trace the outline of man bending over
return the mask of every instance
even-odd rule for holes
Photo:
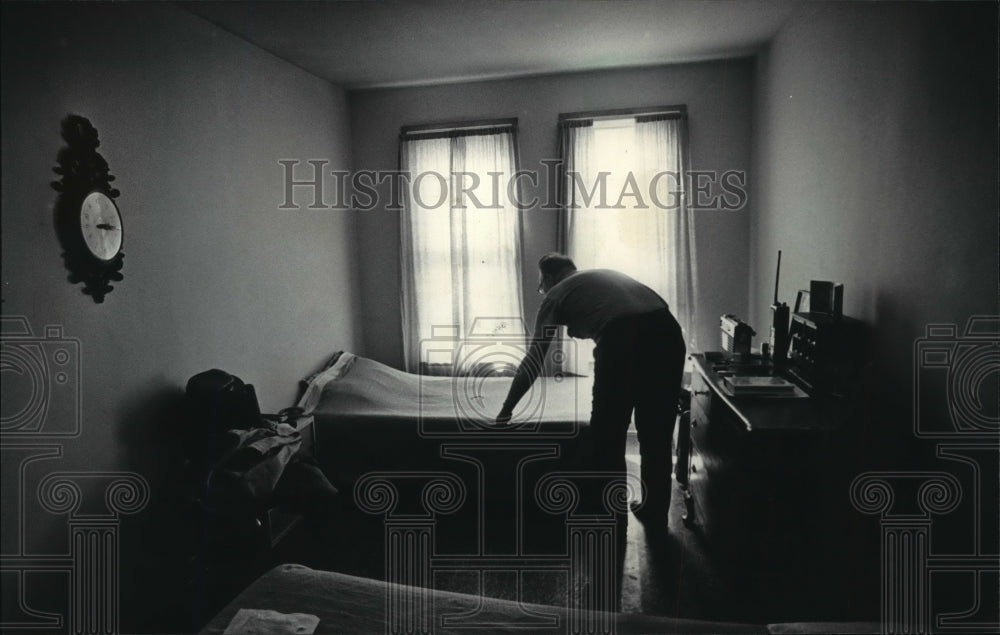
[[[560,326],[567,326],[570,337],[594,340],[594,380],[590,426],[594,469],[624,473],[626,432],[634,410],[641,457],[641,476],[646,492],[642,506],[634,505],[633,510],[641,521],[666,525],[671,495],[671,443],[686,351],[681,329],[664,300],[648,287],[619,272],[602,269],[578,271],[570,258],[557,252],[541,257],[539,292],[545,294],[536,319],[533,338],[526,356],[518,368],[506,399],[496,420],[499,425],[508,425],[515,407],[540,373],[549,346]]]

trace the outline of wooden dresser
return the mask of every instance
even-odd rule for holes
[[[731,368],[720,353],[692,354],[690,424],[682,417],[679,432],[689,443],[678,443],[681,473],[686,466],[686,501],[685,524],[704,535],[710,552],[729,568],[753,575],[755,583],[776,589],[775,582],[787,582],[795,566],[816,566],[836,550],[823,547],[836,539],[838,528],[850,513],[848,479],[843,453],[849,436],[844,404],[838,399],[801,396],[797,397],[732,396],[722,379]],[[765,374],[771,370],[760,364],[752,373]]]

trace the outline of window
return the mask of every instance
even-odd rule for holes
[[[562,190],[566,201],[563,221],[565,250],[580,268],[611,268],[630,275],[658,292],[667,302],[690,340],[693,334],[695,281],[693,224],[686,201],[685,179],[685,116],[683,108],[672,108],[656,113],[602,116],[564,116],[560,124],[564,166]],[[575,359],[571,356],[569,370],[589,374],[590,347],[577,343]]]
[[[435,131],[416,129],[403,130],[400,153],[402,170],[410,176],[405,193],[402,232],[404,346],[407,371],[429,374],[465,374],[492,363],[481,355],[465,355],[468,349],[454,345],[478,337],[498,335],[523,337],[520,262],[520,213],[506,190],[516,169],[516,135],[513,121]]]

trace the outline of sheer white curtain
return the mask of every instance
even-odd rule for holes
[[[410,186],[404,194],[401,243],[403,283],[402,312],[405,360],[407,371],[436,374],[469,373],[477,366],[491,363],[475,346],[460,346],[498,336],[523,336],[520,261],[520,218],[514,201],[507,196],[507,184],[516,169],[514,133],[510,132],[454,134],[441,138],[403,138],[400,152],[402,169],[410,174]]]
[[[564,222],[566,251],[580,269],[609,268],[628,274],[658,292],[667,302],[681,325],[692,349],[696,282],[692,218],[684,196],[684,120],[680,118],[629,118],[589,122],[562,127],[562,144],[566,169],[564,190],[567,203]],[[592,343],[576,342],[568,348],[567,370],[584,374],[591,373]]]
[[[659,276],[654,287],[667,302],[684,331],[690,349],[695,349],[696,300],[697,278],[693,214],[687,203],[686,122],[685,118],[650,118],[646,120],[640,117],[636,123],[635,131],[638,150],[638,172],[642,174],[640,182],[647,185],[650,192],[650,208],[655,220],[656,246],[649,245],[659,253],[655,263]]]

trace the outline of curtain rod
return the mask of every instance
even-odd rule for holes
[[[509,118],[507,119],[481,120],[466,122],[439,124],[430,124],[403,126],[400,132],[400,137],[405,138],[415,135],[425,136],[439,134],[443,136],[453,133],[474,133],[492,129],[517,128],[517,118]]]
[[[643,108],[633,108],[560,114],[558,118],[560,124],[585,121],[645,116],[672,116],[681,118],[687,115],[686,105],[677,105]]]

